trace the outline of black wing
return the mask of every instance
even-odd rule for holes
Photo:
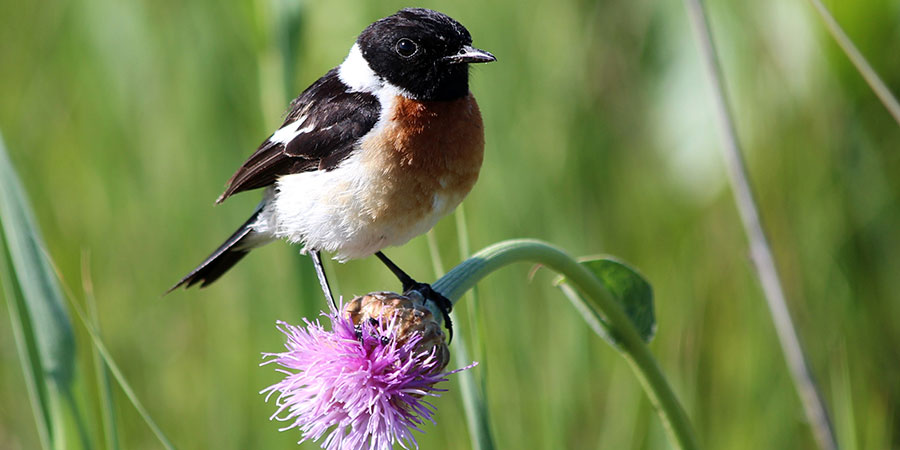
[[[308,171],[333,169],[351,153],[357,141],[374,127],[380,115],[380,104],[374,95],[363,92],[348,92],[348,88],[338,77],[337,69],[333,69],[303,92],[293,101],[281,129],[296,123],[296,129],[310,129],[298,134],[286,143],[273,140],[274,134],[264,141],[228,181],[226,190],[216,201],[220,203],[235,193],[272,185],[280,176]]]

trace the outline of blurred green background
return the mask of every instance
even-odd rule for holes
[[[296,323],[325,307],[309,261],[283,242],[256,251],[211,288],[160,295],[226,238],[260,200],[257,193],[242,194],[215,208],[212,203],[233,171],[276,126],[289,99],[342,59],[362,27],[409,4],[389,2],[54,0],[0,2],[0,129],[32,201],[49,250],[80,303],[84,261],[94,282],[104,340],[158,423],[178,448],[293,448],[300,433],[276,431],[280,424],[267,420],[275,408],[256,393],[279,378],[271,366],[259,368],[260,352],[281,350],[284,337],[273,328],[277,319]],[[780,352],[725,178],[708,84],[681,1],[426,1],[417,5],[441,10],[467,25],[477,45],[496,54],[500,62],[473,68],[472,87],[484,113],[487,147],[481,178],[464,205],[472,250],[515,236],[550,240],[576,254],[610,253],[638,267],[654,285],[659,327],[651,347],[689,413],[702,443],[709,449],[814,448],[814,442]],[[741,139],[796,323],[845,449],[900,447],[900,134],[900,130],[827,34],[810,6],[801,0],[745,2],[708,1]],[[668,445],[659,421],[626,363],[585,325],[544,272],[530,282],[525,264],[499,272],[479,286],[480,341],[476,345],[498,448],[664,448]],[[900,1],[826,2],[895,94],[900,93]],[[39,446],[5,307],[0,312],[0,448],[29,449]],[[437,402],[437,424],[419,435],[423,448],[469,448],[456,379]],[[329,265],[338,293],[348,295],[399,287],[388,271],[372,259]],[[122,449],[159,448],[159,443],[116,387]],[[87,333],[77,322],[79,388],[98,436],[100,422]],[[425,237],[386,253],[415,276],[427,279],[434,274]],[[455,221],[448,217],[434,229],[445,268],[460,261]],[[457,332],[469,332],[467,302],[463,302]]]

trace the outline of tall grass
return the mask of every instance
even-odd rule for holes
[[[0,217],[3,231],[0,248],[0,278],[4,283],[4,296],[10,309],[10,318],[42,447],[60,449],[95,448],[84,400],[77,393],[78,371],[75,362],[76,341],[63,292],[52,263],[48,258],[38,227],[32,216],[31,209],[18,177],[8,158],[6,150],[0,135]],[[108,397],[110,388],[105,374],[108,368],[129,399],[166,449],[174,448],[142,405],[100,338],[95,326],[96,314],[91,322],[76,303],[72,303],[78,317],[88,332],[99,355],[97,366],[103,399],[100,409],[103,421],[106,448],[117,448],[117,426],[114,420],[114,404]],[[74,299],[73,293],[66,289],[69,298]],[[86,291],[91,292],[90,284],[86,284]],[[88,298],[93,306],[93,297]]]

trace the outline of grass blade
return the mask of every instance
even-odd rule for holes
[[[885,84],[834,18],[824,4],[819,0],[809,0],[812,5],[823,21],[828,31],[848,58],[898,124],[900,126],[900,104]]]
[[[115,419],[116,415],[115,403],[112,398],[112,391],[109,376],[109,368],[98,352],[96,346],[92,346],[92,358],[95,370],[99,395],[105,447],[109,450],[119,450],[118,430]],[[94,294],[92,278],[90,274],[90,264],[88,253],[84,252],[82,256],[82,283],[85,301],[88,309],[92,325],[99,331],[100,327],[95,295]]]
[[[13,286],[13,275],[7,262],[6,249],[2,239],[0,239],[0,285],[3,289],[3,294],[8,306],[11,326],[22,368],[27,391],[31,404],[41,448],[47,450],[51,449],[50,430],[50,411],[46,404],[46,387],[43,377],[36,375],[40,372],[39,359],[36,353],[29,344],[24,322],[28,319],[20,315],[23,309],[22,300]]]
[[[459,379],[461,395],[466,416],[467,427],[470,433],[472,448],[478,450],[491,450],[495,448],[490,426],[488,409],[485,397],[483,375],[477,378],[469,373],[468,376],[460,376]],[[455,366],[460,367],[473,363],[468,351],[465,333],[459,332],[455,338],[453,356]],[[473,371],[462,371],[459,375]]]
[[[829,450],[837,448],[836,438],[826,404],[815,382],[787,306],[787,301],[775,263],[773,252],[763,229],[759,211],[744,161],[724,83],[724,77],[722,73],[704,5],[702,0],[684,0],[694,34],[700,48],[701,55],[713,89],[716,116],[722,133],[722,147],[728,175],[735,201],[749,244],[750,254],[767,303],[788,368],[816,440],[820,448]]]
[[[166,450],[173,450],[174,447],[150,415],[139,399],[122,372],[117,365],[99,335],[98,331],[91,321],[89,321],[87,315],[78,304],[73,302],[72,305],[74,312],[87,331],[96,349],[109,371],[119,384],[128,399],[145,422]],[[61,286],[70,298],[74,298],[73,292],[69,289],[61,275],[55,266],[53,266],[56,274],[61,282]],[[48,259],[49,263],[53,263]]]
[[[97,350],[108,367],[109,371],[119,384],[126,396],[163,446],[167,449],[171,450],[175,448],[152,418],[141,402],[114,360],[92,324],[87,320],[87,316],[77,305],[73,304],[73,308],[76,314],[88,332]]]
[[[465,371],[460,378],[460,383],[467,419],[467,426],[471,434],[472,448],[482,450],[496,448],[490,426],[489,411],[487,404],[486,375],[489,365],[483,365],[476,378],[476,371]],[[476,355],[468,355],[469,346],[465,336],[460,339],[458,348],[454,355],[457,365],[461,367],[475,358],[482,358],[485,353],[484,342],[481,338],[483,334],[482,323],[478,312],[480,308],[477,288],[473,288],[467,293],[468,303],[466,309],[468,313],[467,318],[471,328],[472,340],[479,345]],[[468,258],[471,254],[470,240],[465,211],[465,204],[460,204],[454,214],[456,226],[460,258]]]
[[[28,362],[26,371],[32,395],[37,394],[39,400],[32,399],[32,403],[40,406],[43,419],[38,421],[39,434],[53,447],[65,446],[65,417],[73,418],[77,424],[83,424],[76,407],[72,402],[72,383],[75,373],[75,342],[71,324],[64,306],[64,298],[51,268],[44,255],[43,245],[20,181],[12,166],[0,135],[0,220],[12,270],[21,294],[20,301],[6,293],[10,305],[17,301],[16,315],[11,320],[18,320],[25,346],[19,346],[21,352],[24,348]],[[62,407],[70,403],[72,416],[68,416]],[[87,436],[82,432],[82,442]],[[7,287],[13,283],[3,282]],[[12,291],[11,286],[4,291]]]
[[[65,430],[73,426],[78,432],[79,443],[82,448],[93,448],[84,419],[72,389],[75,372],[75,343],[71,322],[64,306],[63,288],[59,284],[57,274],[45,251],[18,177],[12,167],[0,135],[0,215],[4,237],[10,258],[12,271],[2,270],[4,291],[10,306],[12,321],[21,320],[13,327],[20,330],[25,345],[19,345],[20,353],[24,352],[23,364],[32,396],[32,403],[39,406],[38,430],[44,448],[77,448],[75,441],[67,442]],[[173,448],[140,403],[77,303],[72,302],[72,306],[89,333],[102,357],[135,407],[166,448]],[[13,292],[10,272],[14,274],[21,293],[21,302]],[[0,269],[6,268],[4,251],[4,264]]]

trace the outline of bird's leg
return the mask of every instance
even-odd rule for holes
[[[399,280],[402,284],[402,288],[404,292],[410,289],[418,283],[388,258],[381,251],[375,252],[375,254]]]
[[[452,340],[453,334],[452,322],[449,314],[452,309],[452,302],[443,295],[433,289],[430,284],[417,282],[380,251],[374,253],[401,282],[404,295],[409,291],[414,290],[420,293],[426,301],[431,300],[436,304],[441,311],[444,322],[449,334],[448,344]]]
[[[311,250],[309,253],[314,265],[321,288],[326,298],[337,311],[337,305],[332,295],[321,258],[320,252],[317,250]]]

